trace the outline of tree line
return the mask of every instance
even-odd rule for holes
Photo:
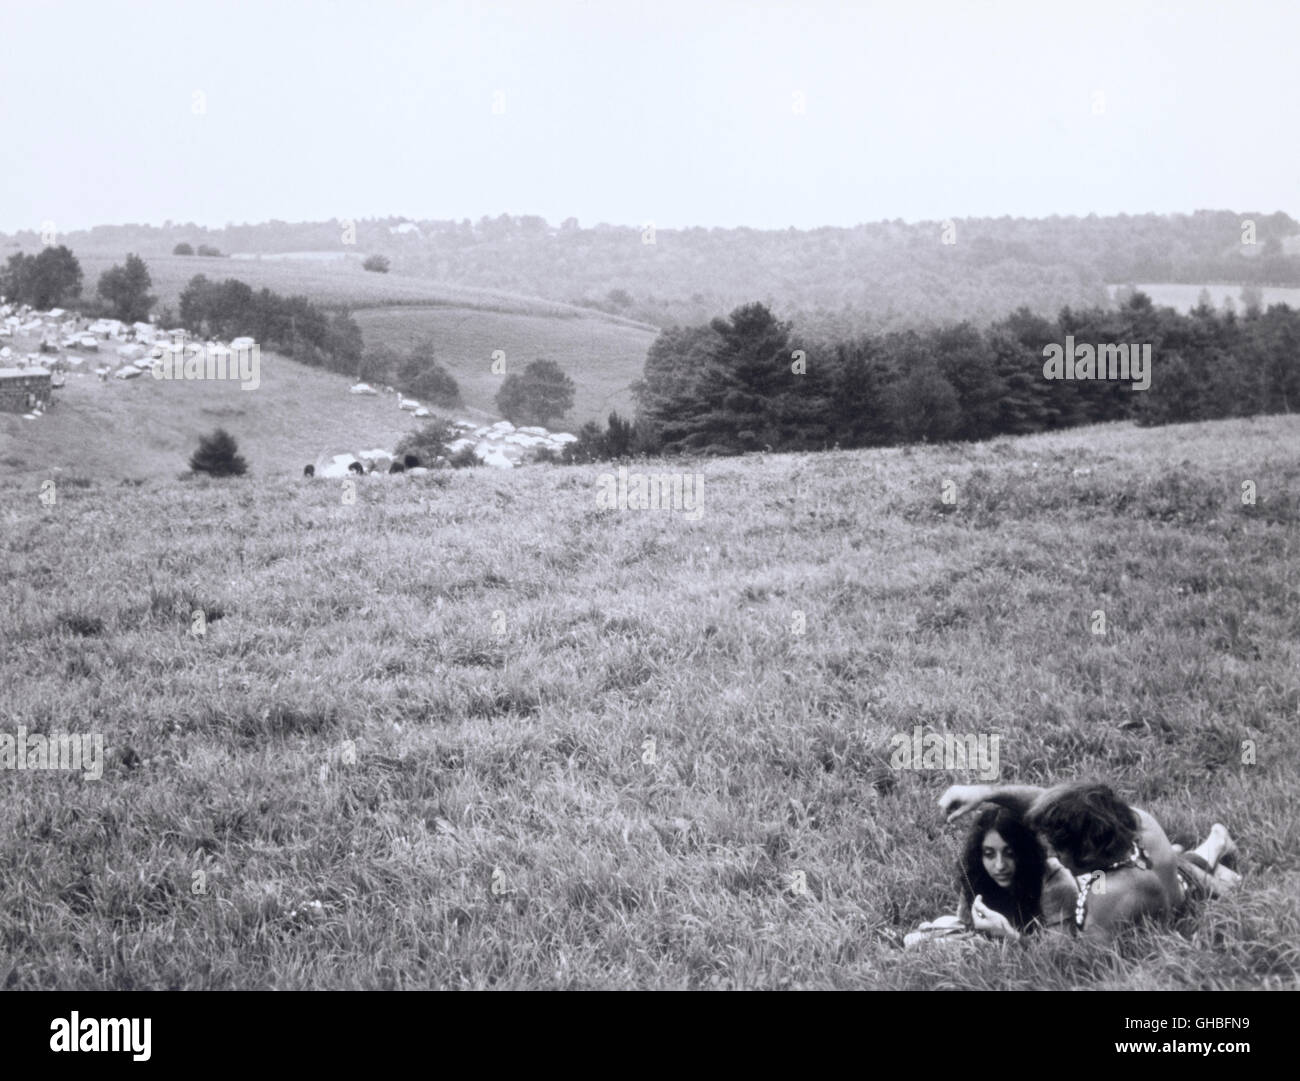
[[[636,413],[632,424],[614,414],[605,429],[592,423],[580,430],[579,460],[629,453],[738,453],[755,450],[791,451],[985,439],[1129,418],[1146,425],[1290,412],[1300,406],[1300,313],[1284,305],[1220,313],[1204,302],[1188,314],[1154,306],[1144,293],[1132,293],[1119,308],[1065,308],[1052,320],[1023,308],[982,328],[969,322],[839,340],[802,339],[762,303],[751,303],[709,323],[664,331],[649,349],[642,379],[635,387]],[[1065,345],[1068,335],[1077,345],[1151,345],[1150,389],[1135,391],[1133,379],[1047,379],[1045,348]]]
[[[355,374],[363,354],[363,340],[359,326],[348,311],[324,309],[302,296],[283,296],[265,288],[256,290],[238,279],[211,281],[202,274],[193,277],[179,296],[178,321],[183,328],[196,336],[229,340],[241,336],[252,336],[260,345],[282,353],[302,363],[350,375]]]

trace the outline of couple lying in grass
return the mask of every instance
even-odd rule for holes
[[[1225,827],[1216,823],[1207,840],[1190,853],[1171,845],[1159,823],[1147,812],[1128,806],[1105,784],[1075,783],[1046,788],[1012,785],[955,785],[945,790],[938,803],[950,823],[988,803],[968,834],[959,866],[961,901],[958,914],[927,923],[904,940],[909,947],[937,939],[968,940],[987,938],[1017,941],[1024,935],[1042,931],[1070,933],[1108,944],[1120,930],[1146,917],[1162,917],[1181,912],[1192,900],[1220,894],[1236,886],[1241,877],[1224,865],[1237,850]]]

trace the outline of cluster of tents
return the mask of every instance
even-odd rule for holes
[[[0,305],[0,338],[16,341],[19,336],[39,340],[38,352],[18,353],[9,344],[0,348],[0,359],[7,365],[41,371],[79,373],[90,370],[104,382],[110,375],[123,380],[135,378],[149,371],[160,350],[182,358],[198,344],[182,328],[165,329],[146,322],[125,323],[119,320],[103,318],[90,321],[58,307],[43,312],[26,306]],[[227,343],[215,341],[201,343],[206,354],[218,356],[254,347],[253,338],[241,337]],[[88,367],[90,363],[81,353],[95,354],[96,366]]]
[[[444,447],[448,455],[454,455],[469,447],[484,466],[509,469],[536,457],[539,449],[560,451],[567,445],[577,441],[577,437],[569,433],[551,433],[540,427],[517,428],[507,420],[488,426],[479,426],[470,420],[458,419],[450,423],[460,435]],[[386,474],[399,459],[395,452],[375,449],[319,458],[313,465],[313,476],[336,479],[360,472]],[[448,460],[444,456],[428,464],[435,467],[446,465]],[[417,475],[427,471],[427,466],[403,470]]]

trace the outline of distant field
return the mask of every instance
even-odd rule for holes
[[[411,306],[391,309],[368,309],[354,314],[367,343],[382,341],[402,353],[425,336],[434,340],[437,360],[446,365],[458,381],[465,403],[488,412],[496,413],[495,397],[503,378],[490,370],[494,350],[505,351],[507,373],[521,371],[528,362],[541,358],[554,360],[576,384],[574,407],[567,418],[550,426],[576,428],[588,419],[604,420],[611,408],[629,416],[634,405],[628,387],[642,377],[646,354],[656,335],[653,331],[600,319],[579,320],[544,318],[534,316]]]
[[[704,476],[703,516],[597,508],[597,467],[466,471],[362,480],[355,505],[342,505],[339,484],[277,477],[177,483],[169,467],[138,486],[61,483],[53,507],[38,502],[40,475],[0,469],[0,730],[103,735],[107,755],[102,779],[28,770],[0,772],[0,988],[725,988],[1294,989],[1300,976],[1300,592],[1300,417],[1286,416],[1145,430],[1117,424],[980,444],[643,464],[646,473],[685,469]],[[1169,928],[1136,930],[1113,951],[1070,939],[965,951],[900,949],[902,935],[957,904],[954,866],[963,830],[943,823],[934,801],[962,772],[893,769],[891,739],[914,730],[997,735],[1003,782],[1106,778],[1185,845],[1222,820],[1239,840],[1243,889]],[[149,464],[156,433],[141,423],[130,449]],[[1258,484],[1258,506],[1238,500],[1244,478]],[[192,608],[207,614],[204,636],[190,635]],[[956,506],[939,503],[944,480],[955,481]],[[1095,609],[1106,612],[1106,635],[1090,633]],[[111,392],[162,394],[141,382]],[[311,398],[284,425],[308,421]]]
[[[385,344],[404,354],[416,341],[429,336],[436,342],[437,356],[458,379],[467,408],[498,418],[494,399],[502,378],[490,371],[493,350],[503,349],[507,357],[507,372],[520,370],[528,361],[542,357],[555,360],[576,383],[574,410],[551,427],[575,429],[588,419],[604,419],[612,408],[628,415],[633,407],[628,387],[642,375],[646,353],[658,331],[650,326],[565,304],[489,290],[466,288],[422,279],[366,272],[351,260],[264,259],[260,260],[165,256],[146,259],[160,305],[178,308],[179,295],[194,275],[202,273],[211,279],[238,278],[256,289],[266,287],[283,294],[300,294],[321,305],[345,305],[352,308],[368,348]],[[92,294],[100,274],[125,256],[78,252],[85,277],[85,289]]]
[[[194,275],[203,274],[216,281],[234,277],[256,289],[267,288],[286,295],[303,295],[320,304],[330,306],[344,305],[357,309],[409,304],[454,306],[579,319],[589,319],[634,326],[638,324],[570,305],[497,291],[465,287],[419,278],[365,271],[353,260],[267,259],[259,260],[172,256],[156,256],[145,258],[153,282],[151,293],[159,297],[159,304],[177,310],[180,294]],[[83,292],[94,295],[100,273],[124,261],[126,253],[76,252],[84,274]]]
[[[1147,294],[1157,306],[1172,307],[1181,312],[1187,312],[1196,307],[1202,289],[1207,289],[1216,308],[1221,307],[1225,297],[1231,299],[1239,314],[1245,310],[1241,298],[1241,286],[1216,284],[1148,283],[1135,286],[1138,290]],[[1265,308],[1273,304],[1285,304],[1295,309],[1300,309],[1300,288],[1261,287]],[[1117,286],[1111,285],[1109,289],[1113,297]]]

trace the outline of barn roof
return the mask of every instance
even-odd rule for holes
[[[0,368],[0,378],[10,378],[49,377],[51,372],[41,369]]]

